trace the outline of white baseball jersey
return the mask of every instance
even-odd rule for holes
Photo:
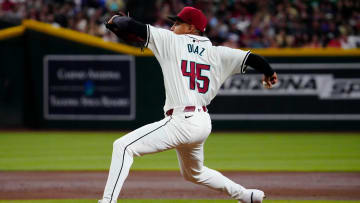
[[[213,46],[209,39],[205,37],[194,35],[177,35],[171,31],[147,25],[148,32],[147,41],[145,45],[153,52],[159,62],[163,72],[166,97],[164,111],[177,107],[192,106],[207,106],[216,95],[223,82],[231,75],[245,71],[245,62],[250,52],[221,46]]]
[[[170,31],[147,25],[147,35],[146,46],[152,50],[160,64],[163,72],[166,93],[165,112],[172,108],[174,112],[161,120],[141,127],[116,140],[113,145],[113,154],[107,182],[105,188],[103,198],[99,203],[116,203],[124,182],[128,175],[134,156],[141,156],[171,149],[176,149],[181,173],[186,180],[209,187],[215,190],[227,193],[229,196],[242,202],[253,202],[253,192],[232,181],[217,171],[204,166],[204,144],[210,133],[212,128],[210,116],[202,106],[207,106],[216,95],[220,87],[227,77],[233,74],[245,71],[245,61],[250,52],[243,51],[220,46],[218,47],[212,45],[208,38],[194,35],[177,35]],[[196,106],[197,110],[191,111],[185,111],[184,106]]]

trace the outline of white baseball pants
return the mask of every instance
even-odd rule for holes
[[[216,190],[225,192],[231,197],[235,199],[239,199],[246,189],[235,183],[218,172],[208,168],[203,165],[204,161],[203,147],[204,143],[211,131],[211,122],[209,114],[203,111],[202,107],[197,107],[195,112],[183,112],[183,107],[179,110],[175,109],[173,115],[167,117],[157,122],[146,125],[116,140],[113,145],[113,151],[111,164],[107,181],[105,188],[102,202],[116,202],[124,182],[128,175],[131,166],[133,162],[133,157],[159,152],[175,148],[177,152],[181,173],[185,179],[194,183],[203,185]]]

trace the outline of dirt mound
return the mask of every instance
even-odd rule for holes
[[[330,172],[227,172],[223,172],[224,175],[241,184],[247,188],[258,188],[265,191],[269,199],[316,199],[339,200],[360,200],[360,173]],[[73,198],[85,198],[96,199],[101,198],[108,172],[100,171],[91,172],[87,171],[61,171],[47,172],[0,172],[0,199],[50,199]],[[186,182],[177,171],[131,171],[129,176],[120,195],[120,198],[159,199],[224,199],[229,197],[222,193],[215,192],[205,187]]]

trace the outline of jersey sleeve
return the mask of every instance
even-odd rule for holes
[[[149,48],[155,55],[155,56],[166,57],[171,53],[173,53],[174,52],[170,50],[172,46],[174,49],[174,41],[175,35],[174,33],[170,31],[165,29],[159,28],[149,25],[147,25],[147,37],[145,45],[145,47]]]
[[[231,75],[239,73],[245,73],[247,67],[246,67],[245,63],[250,53],[250,51],[245,51],[238,49],[228,48],[230,47],[218,46],[219,50],[218,51],[220,56],[220,60],[222,65],[223,75],[222,73],[223,79],[225,79]]]

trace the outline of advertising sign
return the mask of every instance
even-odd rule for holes
[[[135,120],[135,70],[134,59],[132,56],[104,55],[48,55],[44,57],[44,73],[43,77],[44,85],[43,95],[44,101],[44,115],[45,119],[54,120]]]
[[[279,80],[278,84],[271,89],[265,89],[262,85],[261,81],[262,75],[251,71],[245,75],[235,75],[228,79],[221,88],[217,96],[211,105],[211,115],[214,120],[360,120],[360,63],[288,63],[286,64],[272,64],[272,66],[278,73]]]

